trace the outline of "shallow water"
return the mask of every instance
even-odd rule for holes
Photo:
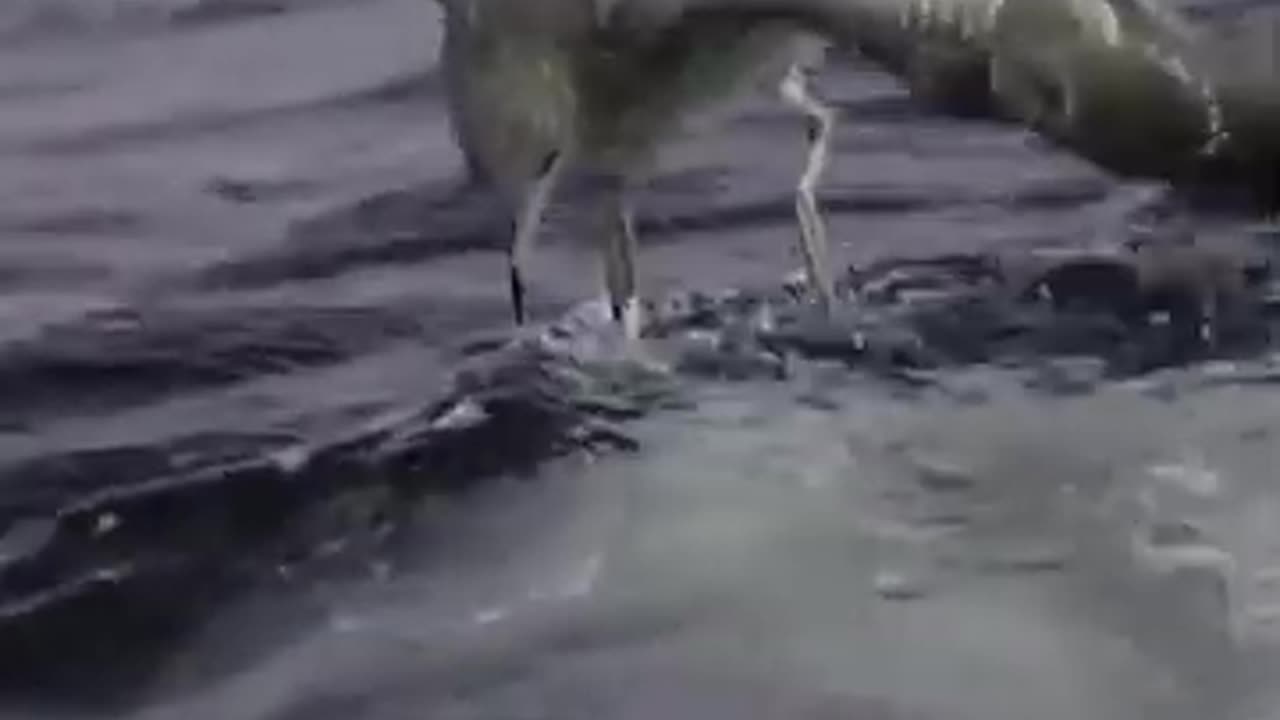
[[[1131,384],[1076,398],[1029,399],[998,371],[982,370],[950,377],[947,390],[983,388],[983,402],[957,405],[950,392],[927,392],[906,400],[879,384],[860,380],[822,381],[828,403],[816,408],[795,399],[813,380],[689,389],[697,410],[666,410],[631,427],[644,449],[623,459],[561,461],[545,467],[536,485],[496,485],[458,508],[425,513],[417,557],[388,579],[322,585],[249,618],[306,608],[316,617],[252,669],[144,716],[281,717],[599,717],[905,717],[1262,717],[1279,663],[1272,613],[1279,593],[1257,581],[1280,549],[1273,518],[1280,509],[1267,476],[1275,451],[1255,431],[1272,423],[1272,399],[1234,387],[1196,390],[1199,414],[1177,413],[1147,384]],[[254,626],[234,615],[196,646],[228,650],[232,630]],[[1196,538],[1159,535],[1183,521],[1203,530]],[[1197,384],[1197,375],[1178,372],[1160,385]],[[190,656],[177,664],[187,673],[200,659]]]
[[[731,382],[677,372],[673,400],[651,404],[613,386],[590,412],[609,448],[551,450],[580,427],[519,372],[495,397],[520,396],[474,437],[438,429],[435,407],[478,342],[507,332],[502,246],[485,197],[463,191],[432,65],[438,39],[434,4],[420,0],[225,2],[42,0],[0,8],[0,637],[5,704],[16,717],[98,714],[146,718],[441,717],[1265,718],[1277,716],[1273,635],[1280,543],[1274,532],[1272,360],[1266,348],[1115,379],[1086,361],[1040,364],[1040,353],[944,367],[917,385],[836,362],[801,361],[789,378]],[[823,89],[845,112],[824,198],[840,263],[1115,242],[1152,187],[1112,179],[1011,127],[930,116],[876,70],[845,62],[824,73]],[[672,144],[641,204],[645,292],[771,287],[799,263],[793,250],[790,188],[801,159],[802,124],[763,91]],[[548,321],[596,292],[597,261],[568,202],[543,234],[533,280],[536,312]],[[1198,216],[1201,241],[1267,251],[1267,235],[1249,218]],[[1042,390],[1079,373],[1070,393]]]

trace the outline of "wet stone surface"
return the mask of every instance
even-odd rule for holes
[[[1018,257],[961,256],[883,263],[847,271],[840,283],[841,304],[829,318],[801,300],[797,288],[674,296],[651,305],[641,360],[625,357],[615,333],[593,308],[583,308],[536,336],[509,343],[479,341],[446,393],[414,410],[372,419],[321,442],[286,436],[246,437],[202,453],[199,438],[167,447],[119,448],[34,461],[4,469],[14,487],[91,485],[104,488],[56,506],[34,493],[0,518],[0,689],[91,703],[125,701],[171,647],[221,603],[241,592],[337,573],[393,573],[397,531],[413,521],[413,506],[429,496],[462,493],[490,478],[524,476],[549,458],[568,453],[610,453],[637,449],[625,421],[682,403],[682,382],[809,380],[801,402],[820,409],[825,401],[821,385],[859,371],[883,378],[907,392],[933,385],[947,369],[979,363],[1018,368],[1032,391],[1063,395],[1086,392],[1099,383],[1195,360],[1248,355],[1266,347],[1275,321],[1269,267],[1252,259],[1205,259],[1195,246],[1167,249],[1029,251]],[[946,460],[905,456],[920,491],[936,497],[933,527],[962,527],[972,522],[982,480]],[[989,565],[989,573],[1061,572],[1070,559],[1052,548]],[[887,574],[880,590],[885,599],[909,599],[927,591],[923,583]]]
[[[712,368],[729,377],[778,375],[789,356],[836,361],[901,379],[924,379],[926,371],[976,363],[1040,365],[1044,371],[1031,382],[1042,389],[1068,391],[1088,385],[1098,371],[1110,377],[1133,375],[1193,361],[1255,353],[1268,345],[1275,314],[1270,261],[1261,252],[1248,256],[1231,255],[1190,241],[1153,239],[1118,247],[1031,250],[1010,256],[960,255],[917,260],[884,261],[867,268],[851,268],[839,284],[843,302],[828,318],[802,300],[798,287],[771,294],[732,293],[716,297],[700,295],[678,298],[658,308],[649,337],[678,342],[680,361],[697,374],[711,374]]]

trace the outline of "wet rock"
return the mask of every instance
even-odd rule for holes
[[[908,320],[913,333],[919,339],[914,350],[921,366],[941,366],[983,363],[994,360],[1011,348],[1018,348],[1036,327],[1013,308],[1001,302],[997,296],[965,295],[947,302],[916,309]]]
[[[697,377],[736,380],[744,380],[760,378],[783,379],[787,373],[787,365],[784,358],[765,348],[722,342],[722,337],[702,335],[687,338],[677,351],[676,370],[681,373]]]
[[[897,322],[875,322],[853,317],[827,319],[821,318],[802,317],[781,319],[776,329],[759,333],[759,343],[781,357],[791,354],[815,360],[836,360],[852,367],[859,367],[909,380],[902,372],[936,367],[938,363],[926,343],[909,324]]]
[[[850,275],[861,296],[868,301],[883,304],[910,303],[914,297],[929,300],[945,297],[957,297],[969,291],[997,287],[1002,281],[1002,272],[995,258],[977,254],[954,254],[919,258],[897,258],[879,261],[861,269],[850,269]]]
[[[219,604],[246,588],[279,583],[283,573],[297,582],[334,572],[366,574],[380,565],[396,528],[410,519],[414,498],[465,491],[488,478],[521,474],[550,457],[570,452],[627,450],[637,445],[617,423],[669,399],[673,385],[651,369],[621,362],[585,361],[534,341],[472,358],[439,399],[324,438],[273,437],[237,444],[238,452],[228,452],[219,438],[204,438],[206,445],[181,437],[168,446],[97,451],[30,464],[44,489],[76,490],[69,502],[53,494],[30,519],[8,524],[0,540],[0,694],[35,696],[46,702],[82,696],[89,705],[138,689],[166,652]]]
[[[958,255],[924,259],[888,259],[848,271],[848,288],[829,316],[788,293],[745,292],[716,296],[691,294],[665,304],[654,336],[684,342],[682,371],[701,376],[766,377],[777,358],[834,360],[918,387],[936,382],[930,372],[950,366],[981,363],[1032,364],[1041,370],[1028,384],[1058,394],[1087,392],[1102,378],[1135,374],[1238,346],[1249,336],[1255,344],[1261,318],[1253,308],[1258,281],[1249,277],[1249,269],[1258,267],[1242,255],[1216,251],[1176,237],[1103,247],[1031,248],[1002,256]]]
[[[1221,352],[1229,343],[1256,342],[1259,329],[1260,291],[1269,272],[1266,263],[1249,253],[1199,243],[1187,233],[1148,233],[1132,237],[1124,246],[1039,250],[1007,261],[1014,295],[1022,302],[1051,308],[1055,316],[1042,320],[1046,328],[1058,327],[1058,351],[1071,344],[1107,359],[1125,372],[1142,372],[1157,367],[1181,363],[1210,352]],[[1099,323],[1109,319],[1117,324],[1108,331],[1100,324],[1090,331],[1082,322]],[[1078,326],[1072,337],[1062,335],[1067,317]]]
[[[1021,294],[1022,299],[1049,303],[1056,312],[1102,312],[1112,314],[1127,322],[1140,322],[1143,307],[1141,283],[1138,269],[1121,257],[1092,257],[1086,256],[1057,263],[1038,277]]]
[[[806,357],[816,359],[833,359],[851,362],[864,355],[867,348],[866,329],[858,324],[820,317],[810,313],[786,314],[780,318],[777,327],[760,333],[759,340],[763,346],[776,352],[794,351]]]
[[[723,301],[701,292],[693,291],[685,293],[676,293],[655,304],[651,309],[652,322],[646,331],[653,336],[661,338],[684,331],[713,330],[720,328],[725,320]]]
[[[186,439],[165,447],[99,449],[25,464],[21,469],[33,489],[7,515],[48,519],[7,525],[0,537],[0,640],[8,650],[0,660],[0,676],[56,678],[90,689],[111,663],[127,666],[163,635],[171,639],[196,622],[201,611],[237,589],[278,579],[281,566],[299,583],[313,574],[391,566],[384,554],[418,499],[466,491],[493,476],[522,476],[559,453],[634,451],[625,422],[680,400],[679,385],[670,373],[612,350],[585,316],[553,328],[535,342],[480,341],[466,348],[463,366],[442,395],[323,438],[268,436]],[[1041,381],[1067,391],[1085,391],[1129,347],[1166,361],[1171,355],[1159,343],[1161,328],[1137,333],[1127,322],[1151,326],[1146,310],[1168,278],[1218,277],[1175,253],[1159,257],[1179,272],[1155,273],[1120,255],[1101,259],[1080,254],[1053,259],[1038,278],[1048,293],[1012,294],[1008,274],[981,257],[954,257],[933,262],[895,261],[860,270],[850,279],[860,297],[826,319],[784,293],[690,294],[684,302],[658,308],[647,339],[674,353],[680,374],[741,379],[777,378],[789,373],[788,362],[822,358],[922,384],[931,382],[927,370],[1003,360],[1016,367],[1051,357]],[[910,492],[937,505],[966,504],[979,479],[962,467],[936,459],[907,457],[920,487]],[[991,568],[1014,573],[1061,571],[1069,560],[1058,549],[1031,548],[991,560]],[[920,598],[928,589],[922,578],[886,571],[875,579],[876,592],[888,601]],[[933,507],[935,525],[971,525],[977,510]],[[114,653],[108,658],[65,630],[89,633],[94,624]],[[1172,528],[1167,537],[1153,531],[1147,549],[1190,545]],[[172,636],[132,624],[143,611],[174,632]],[[816,385],[804,401],[816,407],[833,407]],[[51,663],[80,669],[39,675]],[[1189,280],[1193,297],[1203,298],[1205,285]],[[198,595],[187,608],[187,591]]]

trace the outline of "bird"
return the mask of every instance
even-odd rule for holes
[[[526,322],[526,271],[543,215],[566,172],[576,167],[599,179],[607,227],[600,241],[610,313],[630,337],[637,335],[636,232],[631,196],[652,166],[655,152],[692,109],[731,97],[743,81],[781,56],[789,61],[778,85],[782,99],[806,119],[808,151],[795,191],[800,247],[810,291],[824,312],[835,303],[826,229],[815,194],[829,160],[838,112],[814,92],[814,77],[823,64],[791,54],[797,38],[815,37],[853,51],[897,74],[960,88],[956,92],[990,100],[988,111],[1060,140],[1103,167],[1124,174],[1154,170],[1168,175],[1166,139],[1193,149],[1196,157],[1217,155],[1229,139],[1213,84],[1183,65],[1198,42],[1192,33],[1155,0],[434,0],[443,8],[444,36],[440,59],[449,116],[470,175],[497,191],[510,220],[509,291],[516,325]],[[1108,90],[1111,75],[1120,83],[1133,74],[1139,87],[1161,97],[1162,123],[1152,127],[1145,103]]]
[[[692,109],[730,98],[756,72],[781,58],[788,63],[777,85],[781,99],[806,119],[808,153],[795,189],[800,247],[811,292],[825,312],[835,303],[826,229],[815,194],[828,161],[837,112],[814,92],[813,81],[822,64],[804,56],[798,43],[822,31],[822,19],[810,10],[825,3],[837,8],[839,0],[436,0],[443,8],[444,38],[439,59],[451,125],[470,174],[498,193],[509,220],[509,294],[516,326],[527,324],[526,275],[536,236],[555,191],[569,170],[583,171],[599,181],[601,209],[607,223],[601,242],[610,315],[630,339],[640,335],[636,271],[637,240],[632,195],[652,167],[656,152]]]

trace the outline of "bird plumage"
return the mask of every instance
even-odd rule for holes
[[[1052,136],[1070,139],[1077,150],[1110,168],[1180,166],[1162,146],[1172,143],[1210,157],[1223,147],[1227,131],[1214,85],[1187,68],[1195,35],[1156,0],[439,0],[447,11],[443,60],[455,130],[471,171],[501,191],[514,221],[510,281],[518,320],[522,315],[523,269],[545,207],[566,167],[581,168],[606,179],[606,209],[613,216],[604,241],[608,290],[615,311],[634,296],[634,231],[627,189],[649,168],[654,150],[691,110],[726,96],[779,54],[787,58],[795,39],[812,33],[859,50],[892,70],[912,76],[921,73],[980,98],[980,102]],[[832,302],[825,236],[814,195],[827,155],[834,113],[813,97],[800,66],[792,62],[781,88],[783,98],[808,118],[810,153],[796,195],[802,249],[812,288],[825,306]],[[1153,106],[1162,119],[1160,133],[1134,105]]]
[[[606,240],[606,279],[614,310],[634,299],[634,233],[627,190],[650,168],[656,148],[691,112],[732,94],[759,69],[788,57],[807,34],[791,13],[750,7],[694,7],[685,0],[444,0],[446,30],[442,61],[454,130],[471,171],[499,191],[513,216],[512,291],[518,320],[522,318],[523,284],[521,272],[542,214],[560,175],[569,166],[603,178],[613,222]],[[816,221],[807,219],[807,245],[811,245]],[[827,282],[817,282],[827,295]]]

